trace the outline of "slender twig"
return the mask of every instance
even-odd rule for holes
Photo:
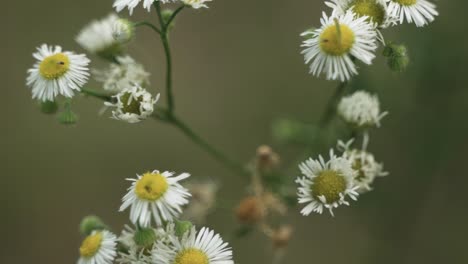
[[[111,101],[112,99],[111,95],[98,91],[88,88],[81,88],[81,92],[82,94],[95,97],[105,101]]]
[[[169,28],[172,22],[180,11],[182,11],[185,7],[185,5],[181,5],[183,6],[178,7],[173,13],[166,23],[166,28]]]
[[[336,113],[336,108],[340,98],[341,98],[347,86],[348,82],[340,82],[335,90],[334,94],[333,95],[328,101],[325,111],[319,121],[319,128],[322,129],[326,128],[335,115]]]
[[[161,30],[156,26],[149,22],[145,21],[140,21],[142,22],[138,22],[134,23],[135,28],[136,27],[141,26],[146,26],[150,28],[154,31],[160,35],[162,34]]]

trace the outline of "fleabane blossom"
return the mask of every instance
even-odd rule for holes
[[[122,11],[123,9],[128,8],[131,16],[133,13],[134,8],[137,7],[140,2],[143,2],[143,6],[149,13],[150,11],[153,3],[157,1],[159,1],[162,3],[166,3],[177,2],[177,0],[115,0],[113,6],[116,10],[118,12]]]
[[[182,212],[182,207],[188,203],[188,198],[192,195],[178,182],[187,178],[191,175],[186,172],[176,176],[171,172],[160,172],[156,170],[152,172],[148,172],[138,176],[136,179],[127,179],[133,182],[127,193],[123,198],[123,203],[120,208],[120,211],[123,211],[130,207],[130,219],[132,223],[144,227],[148,227],[151,223],[152,218],[157,226],[161,226],[166,220],[170,222],[177,218]]]
[[[330,159],[325,162],[321,155],[317,160],[311,158],[300,164],[299,167],[303,176],[296,179],[296,183],[299,183],[298,192],[298,203],[307,205],[300,212],[306,216],[313,212],[321,214],[324,208],[329,210],[333,216],[333,209],[341,205],[350,205],[345,199],[348,195],[352,200],[357,200],[358,195],[357,191],[358,187],[354,185],[354,179],[356,175],[356,171],[352,169],[351,163],[346,159],[342,157],[337,157],[330,149]]]
[[[304,32],[302,35],[305,39],[302,45],[306,64],[310,64],[310,73],[317,76],[325,72],[327,80],[336,80],[345,81],[350,79],[352,75],[358,74],[354,60],[359,60],[366,64],[371,64],[375,56],[377,33],[375,29],[375,25],[369,21],[367,16],[358,17],[351,11],[346,11],[346,13],[341,15],[334,13],[328,17],[324,12],[321,21],[321,27],[317,29]]]
[[[155,246],[152,252],[154,263],[165,264],[234,264],[232,257],[232,251],[227,242],[224,242],[220,235],[205,227],[203,227],[198,233],[194,226],[180,238],[174,234],[170,235],[170,244],[160,242]]]
[[[160,93],[154,99],[152,95],[143,88],[137,84],[135,84],[132,87],[124,89],[119,93],[113,96],[114,102],[105,102],[106,107],[107,106],[116,108],[112,112],[112,118],[126,122],[131,123],[136,123],[140,122],[148,117],[152,114],[154,110],[154,106],[159,99]]]
[[[117,63],[111,63],[107,69],[101,70],[93,70],[92,72],[96,80],[103,83],[103,88],[108,91],[114,93],[118,93],[129,87],[133,87],[135,83],[136,84],[142,87],[148,86],[150,82],[149,79],[150,74],[144,69],[143,65],[137,63],[134,59],[129,56],[122,57],[117,57],[116,59]]]
[[[186,5],[192,6],[191,7],[196,9],[203,8],[208,8],[208,6],[204,3],[210,2],[213,0],[180,0]]]
[[[81,245],[79,249],[80,257],[77,264],[112,264],[117,254],[117,239],[115,235],[108,231],[104,230],[102,231],[94,231],[88,236],[84,240]]]
[[[377,162],[373,154],[365,150],[350,147],[353,140],[352,140],[347,143],[340,141],[338,143],[338,148],[343,151],[342,157],[348,160],[351,164],[353,169],[357,172],[354,178],[354,184],[358,187],[357,191],[361,194],[372,190],[371,186],[377,177],[387,176],[388,172],[384,171],[382,163]]]
[[[365,91],[358,91],[350,95],[342,98],[338,105],[338,114],[344,121],[353,126],[357,128],[379,127],[381,119],[389,113],[387,112],[381,112],[380,107],[380,103],[378,97],[369,93]]]
[[[429,1],[425,0],[386,0],[388,5],[388,11],[391,16],[396,17],[400,24],[403,24],[405,21],[409,23],[414,23],[418,27],[422,27],[426,25],[435,20],[435,17],[439,15],[436,9],[436,5]]]
[[[80,32],[75,39],[78,44],[90,53],[98,55],[105,58],[110,59],[114,58],[114,57],[123,53],[124,47],[121,42],[120,42],[115,39],[113,34],[115,25],[119,22],[119,17],[115,14],[111,14],[106,17],[102,19],[93,21],[83,28]]]
[[[83,54],[77,54],[67,51],[63,51],[59,45],[54,47],[43,44],[36,50],[38,51],[32,55],[37,61],[32,68],[28,70],[27,84],[32,90],[32,98],[42,101],[53,101],[59,95],[70,98],[74,96],[74,91],[80,91],[82,86],[88,82],[89,72],[88,66],[91,61]]]
[[[375,23],[376,27],[382,28],[386,28],[396,23],[395,18],[390,15],[387,7],[386,0],[331,0],[324,3],[332,8],[334,12],[338,15],[344,14],[348,11],[351,11],[356,14],[357,17],[367,16],[369,22]]]

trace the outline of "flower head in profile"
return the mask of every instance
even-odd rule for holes
[[[66,97],[73,97],[75,91],[80,91],[81,87],[87,82],[89,74],[88,65],[91,61],[84,55],[79,55],[72,52],[65,51],[59,46],[54,47],[44,44],[36,50],[38,51],[32,55],[37,61],[32,68],[28,70],[27,84],[32,90],[32,97],[41,101],[53,101],[58,95],[62,95]]]
[[[374,155],[367,151],[350,147],[353,141],[353,139],[347,143],[340,141],[338,143],[338,148],[343,151],[343,158],[347,159],[351,163],[352,167],[357,173],[354,179],[354,184],[358,187],[357,191],[360,193],[364,193],[372,190],[371,186],[376,178],[379,177],[388,175],[388,172],[383,171],[383,164],[376,161]]]
[[[115,235],[108,231],[104,230],[102,231],[94,231],[88,236],[84,240],[79,250],[80,254],[80,257],[77,263],[80,264],[112,264],[114,259],[117,254],[116,245],[117,247],[117,239]]]
[[[135,33],[135,26],[132,22],[127,19],[119,19],[114,23],[113,28],[113,30],[112,34],[114,39],[118,42],[123,44],[129,42],[134,37]]]
[[[144,173],[143,175],[138,175],[137,179],[127,179],[133,182],[127,193],[123,198],[123,203],[119,211],[123,211],[130,207],[130,219],[134,224],[138,224],[142,227],[148,227],[151,223],[152,217],[157,225],[161,226],[164,221],[172,221],[180,215],[182,211],[182,206],[187,205],[190,193],[183,187],[178,182],[187,178],[191,175],[185,172],[174,177],[174,173],[165,171],[161,173],[156,171]]]
[[[208,8],[208,6],[204,3],[209,2],[210,2],[213,0],[182,0],[182,2],[186,5],[192,6],[191,7],[196,9],[203,8]]]
[[[353,57],[369,65],[375,57],[377,35],[374,24],[368,21],[368,16],[358,17],[351,11],[347,11],[345,14],[341,15],[332,14],[329,18],[324,12],[321,21],[322,26],[318,29],[307,31],[302,34],[305,38],[302,45],[306,64],[310,64],[310,73],[317,76],[325,72],[327,80],[336,80],[345,81],[350,79],[352,75],[358,74]]]
[[[166,264],[234,264],[232,257],[232,252],[227,242],[224,242],[220,235],[204,227],[198,233],[194,226],[180,238],[175,235],[170,236],[171,244],[161,243],[161,242],[157,244],[152,253],[155,263]]]
[[[105,102],[105,106],[115,107],[116,109],[112,111],[113,118],[117,120],[121,120],[130,123],[137,123],[145,119],[151,115],[154,110],[154,106],[159,99],[159,93],[154,99],[151,94],[141,87],[135,84],[134,86],[123,90],[119,93],[113,96],[116,102]]]
[[[178,0],[115,0],[113,6],[116,10],[118,13],[127,7],[129,10],[131,16],[133,13],[134,8],[137,7],[140,2],[143,2],[143,7],[149,12],[151,9],[153,3],[159,1],[162,3],[166,3],[175,2]]]
[[[394,17],[402,24],[405,20],[409,23],[414,23],[418,27],[422,27],[426,25],[435,20],[435,16],[438,16],[438,13],[436,9],[436,5],[426,0],[386,0],[388,5],[388,11],[390,15]]]
[[[103,88],[108,91],[115,93],[118,93],[129,87],[132,87],[135,83],[142,87],[146,87],[150,83],[149,78],[150,74],[144,69],[143,65],[137,63],[134,59],[129,56],[125,56],[123,57],[117,57],[116,59],[118,63],[111,63],[107,69],[103,70],[93,70],[94,78],[98,81],[103,83]]]
[[[369,22],[373,23],[378,27],[385,28],[395,23],[395,19],[388,13],[387,5],[385,0],[331,0],[325,3],[327,6],[331,7],[336,14],[339,15],[345,14],[349,10],[353,12],[358,17],[367,16]]]
[[[322,213],[324,208],[328,209],[333,216],[333,209],[343,204],[350,205],[345,199],[348,195],[352,200],[357,200],[358,193],[356,191],[358,187],[354,185],[353,180],[357,173],[352,169],[351,164],[347,159],[335,156],[332,149],[330,151],[330,160],[326,162],[320,155],[318,160],[310,159],[299,165],[303,177],[298,177],[296,181],[299,185],[298,190],[299,204],[308,204],[300,211],[304,215],[309,215],[311,212]]]
[[[348,123],[358,128],[366,128],[375,126],[379,127],[381,119],[389,113],[385,112],[381,113],[380,109],[380,105],[378,97],[376,95],[372,95],[365,91],[358,91],[353,94],[349,96],[342,98],[338,106],[338,113],[340,117]]]
[[[76,42],[87,51],[90,53],[95,54],[107,59],[111,59],[123,53],[124,47],[121,42],[116,40],[113,35],[115,24],[119,21],[119,17],[115,14],[111,14],[106,17],[100,20],[93,21],[83,28],[77,36],[76,38]]]

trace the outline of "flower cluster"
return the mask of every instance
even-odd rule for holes
[[[154,170],[140,175],[135,179],[129,179],[132,183],[123,199],[120,211],[130,210],[130,220],[136,228],[126,225],[118,238],[108,230],[107,226],[102,223],[98,217],[87,217],[82,222],[81,229],[83,233],[87,235],[80,248],[80,255],[79,264],[108,264],[112,263],[131,264],[135,263],[146,264],[160,263],[165,264],[171,264],[175,263],[182,264],[233,264],[232,257],[232,251],[219,235],[204,226],[199,231],[189,222],[177,220],[182,212],[182,207],[188,204],[191,194],[179,183],[189,177],[189,173],[176,174],[171,172]]]
[[[343,82],[350,80],[352,76],[358,74],[356,62],[360,61],[365,64],[370,65],[375,57],[375,53],[379,41],[385,44],[382,34],[380,30],[406,22],[415,23],[419,28],[433,21],[438,14],[434,5],[426,0],[331,0],[324,3],[333,10],[329,16],[324,11],[320,21],[322,27],[306,31],[302,35],[305,39],[302,45],[306,64],[310,64],[310,73],[319,77],[323,72],[328,80],[339,80]]]

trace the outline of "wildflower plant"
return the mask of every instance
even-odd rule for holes
[[[64,50],[61,46],[41,45],[33,55],[36,61],[28,73],[26,84],[31,90],[33,99],[40,102],[42,113],[58,115],[58,121],[64,124],[75,124],[78,120],[72,109],[77,93],[103,101],[106,108],[112,108],[112,119],[130,124],[141,123],[153,119],[175,127],[215,159],[236,174],[250,180],[244,196],[233,210],[240,224],[234,234],[238,239],[257,229],[272,241],[274,263],[282,255],[275,253],[285,250],[295,230],[286,220],[291,211],[299,211],[305,217],[328,210],[332,216],[344,205],[357,204],[358,197],[374,189],[376,178],[388,175],[369,148],[371,130],[382,127],[382,119],[388,113],[381,110],[378,96],[362,90],[348,93],[348,85],[363,64],[369,67],[378,55],[377,51],[381,45],[390,70],[402,73],[410,62],[406,46],[385,41],[384,30],[408,22],[420,27],[428,25],[438,15],[435,5],[427,0],[324,0],[324,9],[317,28],[303,32],[302,53],[312,75],[338,82],[335,93],[328,102],[322,118],[313,127],[299,122],[283,121],[275,133],[285,142],[293,142],[302,146],[308,155],[292,166],[298,175],[295,180],[279,155],[269,146],[261,145],[251,162],[246,164],[234,160],[200,136],[177,115],[172,80],[172,58],[169,36],[177,17],[186,9],[205,9],[214,2],[210,0],[115,0],[113,6],[118,13],[127,9],[130,16],[136,8],[145,8],[157,23],[146,21],[137,22],[113,13],[104,18],[90,22],[76,35],[76,41],[90,56],[104,60],[109,65],[102,69],[89,68],[91,61],[87,55]],[[98,216],[88,216],[81,221],[80,230],[84,238],[79,250],[78,264],[142,263],[181,264],[234,264],[233,251],[223,237],[207,227],[197,228],[189,221],[182,221],[183,216],[193,218],[197,223],[205,222],[211,211],[216,210],[218,200],[215,193],[223,186],[217,182],[185,183],[191,174],[154,170],[128,179],[131,183],[122,199],[119,212],[129,212],[130,225],[126,225],[118,237]],[[149,82],[150,73],[127,53],[126,47],[131,44],[140,27],[149,27],[160,39],[165,54],[166,74],[164,90],[155,87]],[[346,143],[340,140],[336,150],[327,145],[328,157],[324,158],[320,145],[326,143],[324,133],[335,119],[343,121],[347,130]],[[101,89],[93,89],[86,86],[90,75],[102,85]],[[160,92],[163,92],[167,107],[159,106]],[[177,4],[176,10],[165,9],[167,4]]]

